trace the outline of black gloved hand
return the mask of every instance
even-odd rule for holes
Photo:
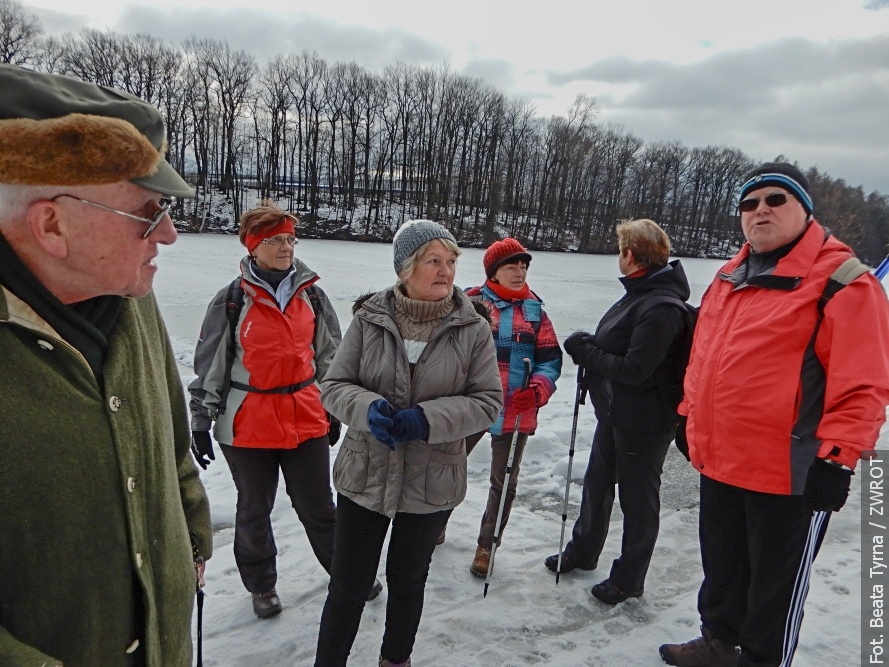
[[[191,449],[195,459],[202,469],[206,470],[211,460],[215,460],[215,455],[209,431],[192,431],[192,444]]]
[[[330,447],[336,446],[340,438],[342,429],[342,423],[336,418],[329,413],[327,413],[329,424],[328,438]]]
[[[591,340],[593,336],[587,332],[581,331],[577,331],[568,336],[563,343],[563,347],[565,351],[572,359],[576,365],[581,365],[580,354],[585,344]]]
[[[686,460],[690,462],[689,445],[688,445],[686,429],[687,429],[687,417],[680,415],[678,419],[675,437],[675,444],[680,453],[684,456]]]
[[[807,477],[804,493],[804,498],[806,511],[839,511],[844,505],[848,497],[853,471],[841,467],[822,458],[817,458],[810,467]]]

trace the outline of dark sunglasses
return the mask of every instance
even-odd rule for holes
[[[764,200],[767,207],[772,208],[780,207],[787,203],[791,195],[783,193],[774,193],[769,195],[765,196]],[[738,210],[741,212],[753,212],[758,208],[761,198],[746,198],[738,203]]]

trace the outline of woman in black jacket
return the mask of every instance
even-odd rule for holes
[[[664,459],[677,425],[676,407],[681,397],[681,351],[689,321],[683,305],[691,293],[680,261],[669,262],[670,242],[665,232],[654,221],[642,219],[623,222],[618,227],[619,265],[626,294],[607,311],[598,324],[595,334],[575,332],[564,341],[564,349],[583,370],[585,387],[589,390],[598,422],[584,480],[581,511],[561,558],[561,572],[595,569],[606,538],[617,485],[624,522],[621,554],[613,563],[609,577],[592,588],[592,595],[610,605],[641,595],[659,529],[660,481]],[[554,572],[558,568],[558,553],[545,559],[545,565]]]

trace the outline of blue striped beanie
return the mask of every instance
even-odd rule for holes
[[[766,186],[776,186],[781,187],[789,191],[798,199],[808,215],[813,213],[813,201],[808,191],[809,185],[801,171],[792,164],[783,163],[766,163],[748,173],[744,180],[744,184],[741,189],[739,201],[744,199],[749,193]]]

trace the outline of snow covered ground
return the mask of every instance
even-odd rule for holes
[[[661,529],[643,596],[610,608],[591,597],[590,588],[607,576],[611,560],[619,554],[621,510],[615,506],[611,532],[597,571],[563,574],[557,587],[554,575],[543,567],[544,557],[558,550],[575,392],[576,368],[567,357],[557,392],[541,414],[539,431],[529,440],[519,478],[519,494],[495,561],[496,565],[488,595],[483,599],[483,581],[468,572],[488,488],[489,449],[483,441],[471,456],[468,497],[453,513],[445,543],[436,549],[427,586],[425,607],[412,660],[417,667],[452,665],[456,667],[547,665],[558,667],[663,665],[656,651],[661,643],[687,640],[699,635],[696,597],[702,576],[697,536],[697,475],[672,447],[663,474]],[[235,489],[221,454],[203,475],[212,507],[216,554],[208,564],[204,622],[204,665],[218,666],[312,665],[327,581],[281,486],[273,518],[279,552],[277,589],[285,606],[282,614],[270,620],[257,620],[237,573],[232,553]],[[853,478],[853,492],[844,510],[835,516],[815,566],[795,665],[813,667],[858,664],[860,647],[861,550],[860,539],[861,475]],[[181,367],[183,384],[193,379],[192,356],[204,311],[212,296],[235,276],[244,250],[235,236],[182,234],[174,246],[162,249],[155,285]],[[561,340],[577,328],[592,329],[605,309],[622,294],[615,257],[535,252],[529,274],[529,284],[543,299]],[[350,322],[352,301],[365,291],[382,289],[394,282],[390,245],[339,241],[302,240],[296,254],[321,275],[321,285],[333,299],[344,331]],[[386,592],[366,606],[350,664],[375,667],[383,632]],[[573,462],[566,541],[576,516],[595,420],[591,406],[581,406]],[[722,261],[683,259],[692,287],[692,301],[696,303]],[[459,260],[456,284],[467,288],[483,281],[482,250],[467,249]],[[879,448],[889,445],[885,431]]]

